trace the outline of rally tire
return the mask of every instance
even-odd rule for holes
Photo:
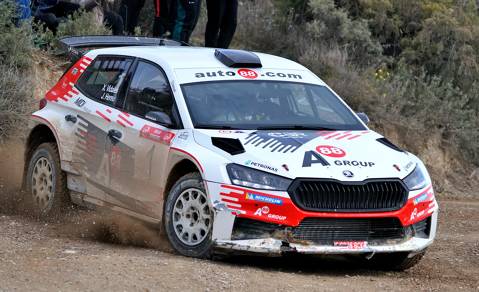
[[[29,162],[26,177],[24,198],[26,207],[30,214],[40,219],[56,219],[71,206],[67,188],[67,179],[66,174],[62,171],[58,148],[55,143],[42,143],[34,150]]]
[[[426,253],[426,249],[418,253],[412,254],[406,252],[402,252],[378,254],[374,255],[369,261],[368,259],[368,265],[373,268],[376,269],[388,271],[403,271],[411,268],[418,264]]]
[[[167,237],[174,250],[180,254],[185,256],[199,258],[211,258],[213,247],[212,237],[213,219],[214,214],[212,209],[208,202],[207,194],[205,188],[204,183],[199,173],[190,173],[180,178],[173,186],[170,191],[166,200],[164,216],[164,225]],[[194,230],[195,235],[189,234],[186,228],[190,228],[191,224],[192,231],[198,225],[209,227],[206,233],[204,229],[197,232]],[[191,202],[197,199],[199,203],[188,206],[188,201],[184,198],[190,198]],[[185,220],[191,220],[188,226],[184,226]],[[194,242],[195,236],[198,243]],[[189,238],[192,242],[187,242]],[[197,207],[201,204],[202,208]],[[198,212],[199,208],[203,210]],[[189,209],[191,211],[188,216]],[[195,221],[195,215],[197,220]]]

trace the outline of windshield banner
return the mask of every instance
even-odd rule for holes
[[[224,80],[264,80],[285,81],[325,85],[320,79],[310,72],[305,70],[286,70],[274,69],[256,68],[252,69],[248,68],[227,68],[229,69],[221,68],[199,68],[195,69],[177,69],[176,73],[178,81],[183,84],[200,82]]]

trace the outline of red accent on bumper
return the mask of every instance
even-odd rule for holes
[[[397,211],[381,212],[346,213],[322,212],[313,212],[301,210],[294,204],[290,198],[286,198],[262,191],[229,185],[221,185],[222,189],[220,196],[223,202],[231,209],[236,210],[237,216],[272,223],[280,224],[290,226],[298,226],[303,219],[307,217],[338,218],[374,218],[395,217],[399,219],[403,226],[408,226],[424,219],[430,216],[432,211],[436,206],[432,186],[427,187],[419,194],[408,200],[404,207]],[[424,201],[416,203],[415,200],[424,195],[428,196]]]

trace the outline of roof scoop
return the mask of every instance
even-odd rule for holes
[[[261,68],[262,64],[260,58],[255,54],[251,52],[241,50],[223,49],[216,49],[215,53],[215,57],[222,63],[227,66],[233,68]]]

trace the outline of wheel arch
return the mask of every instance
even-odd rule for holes
[[[163,199],[164,206],[166,201],[166,200],[170,191],[175,183],[183,176],[187,174],[196,172],[201,174],[201,171],[193,161],[187,158],[183,158],[177,162],[171,169],[165,182],[164,192]]]
[[[22,186],[25,187],[25,177],[28,170],[28,166],[30,159],[34,152],[37,147],[43,143],[52,142],[58,144],[55,131],[51,129],[49,125],[43,123],[39,123],[31,130],[27,138],[25,146],[24,158],[24,162],[23,179]]]

